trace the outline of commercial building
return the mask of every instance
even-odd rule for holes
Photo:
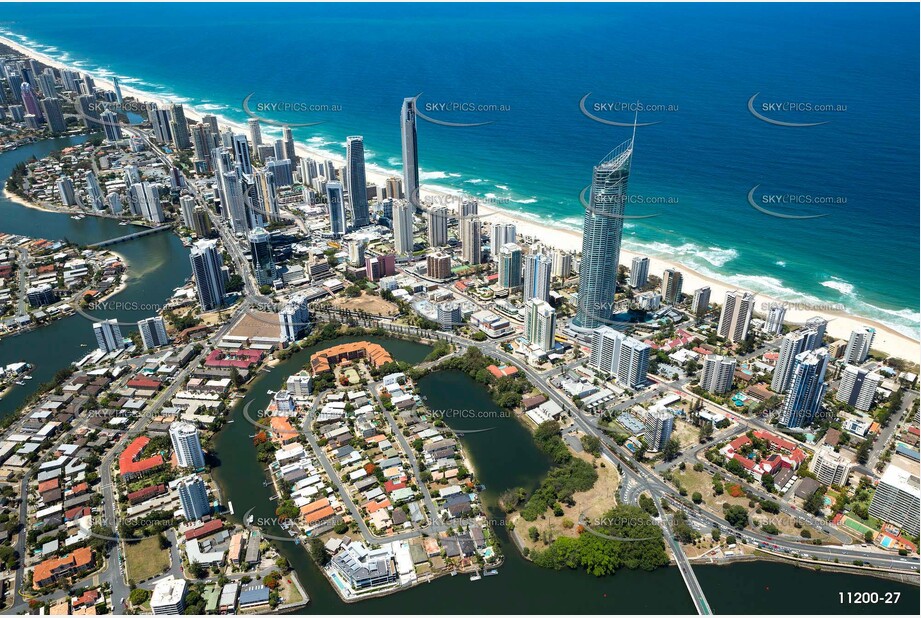
[[[592,336],[591,355],[589,361],[589,366],[613,376],[616,382],[623,386],[635,389],[645,384],[651,349],[649,345],[637,340],[607,326],[602,326],[593,330]]]
[[[718,334],[734,343],[741,342],[747,337],[755,301],[754,295],[748,292],[727,291],[718,326]]]
[[[680,300],[683,282],[683,274],[675,269],[669,268],[664,271],[662,280],[661,289],[664,303],[676,305]]]
[[[590,201],[586,208],[583,223],[582,259],[579,270],[578,312],[573,321],[574,327],[586,330],[590,330],[608,322],[612,313],[623,228],[623,221],[634,142],[630,139],[617,147],[593,168]]]
[[[180,503],[184,516],[187,521],[195,521],[200,519],[211,512],[211,508],[208,499],[206,486],[203,480],[197,475],[190,475],[176,480],[176,486],[179,496]]]
[[[699,386],[708,392],[716,394],[720,394],[728,392],[732,387],[734,373],[736,368],[736,359],[713,354],[714,355],[708,355],[704,358],[702,374]]]
[[[842,486],[846,485],[850,473],[855,463],[840,453],[836,453],[832,447],[826,445],[817,449],[810,463],[810,470],[815,474],[818,481],[826,485],[835,485]]]
[[[150,601],[151,609],[154,615],[173,615],[182,614],[185,608],[186,582],[182,579],[177,579],[170,575],[156,582]]]
[[[855,365],[848,365],[841,373],[840,382],[836,396],[836,400],[852,406],[861,411],[868,411],[872,406],[877,389],[882,381],[882,375],[860,368]]]
[[[114,319],[93,323],[93,329],[99,350],[104,353],[107,353],[124,348],[124,342],[118,322]]]
[[[921,482],[916,465],[896,457],[885,470],[871,501],[868,514],[881,520],[901,527],[903,531],[914,537],[919,536],[919,502],[921,502]]]
[[[177,460],[177,465],[181,468],[190,468],[194,470],[199,470],[205,468],[205,461],[198,430],[196,426],[188,422],[182,421],[176,421],[170,424],[169,434]]]
[[[169,342],[164,321],[162,317],[157,316],[144,319],[138,322],[138,326],[143,344],[145,350],[150,350],[165,345]]]
[[[538,298],[532,298],[525,302],[525,335],[529,343],[537,346],[544,351],[549,351],[553,349],[555,344],[556,312],[547,302]]]
[[[222,257],[217,248],[217,240],[199,240],[192,248],[190,252],[190,260],[195,281],[199,302],[203,311],[209,311],[224,304],[225,286]]]
[[[632,259],[629,280],[629,285],[633,288],[639,288],[645,286],[648,282],[650,261],[648,257],[643,257],[637,256]]]
[[[829,358],[826,347],[817,350],[802,352],[795,357],[792,380],[789,393],[782,406],[779,420],[780,424],[789,428],[798,428],[810,425],[821,407],[823,397],[827,388],[827,384],[824,380]]]

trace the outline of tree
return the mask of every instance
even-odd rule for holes
[[[866,464],[869,460],[871,448],[871,444],[869,439],[865,439],[860,445],[857,449],[856,456],[858,463],[862,464]]]
[[[538,540],[539,536],[539,532],[537,528],[535,526],[531,526],[528,530],[528,535],[532,542],[536,542]]]
[[[323,542],[318,538],[315,537],[311,539],[309,550],[311,558],[320,566],[324,566],[327,564],[329,557],[325,550]]]
[[[874,538],[874,534],[871,530],[867,530],[865,533],[864,538],[866,543],[870,543],[873,542]]]
[[[804,502],[803,509],[807,512],[814,515],[819,516],[823,515],[824,499],[824,488],[819,488]]]
[[[152,593],[146,589],[140,588],[134,588],[129,595],[129,600],[132,606],[138,607],[144,604],[151,597]]]
[[[704,443],[712,436],[713,432],[713,424],[709,421],[704,421],[699,430],[698,438],[700,443]]]
[[[663,456],[666,461],[672,461],[679,455],[680,451],[680,444],[678,440],[674,438],[670,438],[666,443],[663,449]]]
[[[740,530],[745,528],[748,524],[748,510],[741,506],[737,505],[727,505],[724,512],[724,516],[727,522],[734,527]]]
[[[695,504],[699,504],[703,502],[703,498],[700,492],[695,491],[692,495],[692,499]]]
[[[582,447],[589,453],[596,457],[600,456],[601,450],[601,442],[598,437],[586,434],[582,436],[581,440]]]
[[[769,473],[762,474],[761,484],[766,488],[768,492],[774,492],[775,484],[773,475]]]

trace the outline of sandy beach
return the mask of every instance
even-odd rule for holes
[[[787,306],[785,321],[790,324],[802,324],[810,317],[819,316],[829,320],[827,331],[830,336],[846,340],[854,329],[865,325],[877,329],[872,348],[890,355],[917,362],[921,356],[921,344],[884,324],[831,308],[831,302],[815,307],[782,301],[753,291],[757,298],[755,314],[763,317],[768,305],[775,303]],[[544,246],[577,251],[581,251],[581,233],[569,230],[545,226],[528,219],[481,202],[479,209],[481,214],[488,213],[487,222],[512,222],[516,224],[518,233],[538,239]],[[674,268],[682,272],[684,278],[682,291],[687,294],[703,286],[711,287],[711,302],[722,304],[727,291],[744,288],[729,285],[695,271],[677,262],[650,256],[650,273],[660,277],[666,268]],[[11,48],[51,66],[86,72],[34,51],[8,38],[0,36],[0,41]],[[344,164],[344,145],[342,155],[336,156],[328,152],[318,151],[300,143],[295,146],[299,155],[319,160],[331,159],[337,165]],[[422,201],[430,198],[445,203],[456,202],[460,194],[434,190],[424,185],[421,190]],[[393,172],[368,164],[366,172],[368,181],[382,187]],[[168,103],[165,99],[122,85],[121,89],[124,96],[157,103]],[[215,113],[222,125],[230,126],[248,136],[248,128],[241,123],[232,122]],[[199,120],[206,114],[186,104],[184,108],[188,119]],[[621,249],[620,262],[629,267],[634,256],[643,254]],[[93,75],[94,79],[112,88],[111,80]]]

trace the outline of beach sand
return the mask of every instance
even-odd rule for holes
[[[830,336],[846,340],[852,331],[865,325],[877,329],[872,348],[890,355],[917,362],[921,356],[921,343],[879,322],[851,314],[822,307],[814,309],[783,301],[752,291],[757,297],[755,314],[763,317],[767,306],[774,303],[786,306],[785,323],[800,324],[817,315],[829,321],[827,332]],[[510,212],[492,207],[480,201],[479,212],[486,222],[511,222],[516,224],[518,233],[538,240],[545,246],[566,250],[581,251],[581,233],[543,225]],[[650,273],[659,276],[668,268],[675,268],[683,274],[683,292],[692,294],[695,289],[705,286],[711,287],[711,302],[723,304],[726,292],[733,290],[746,291],[745,288],[729,285],[695,271],[680,263],[650,256]],[[86,72],[82,69],[67,65],[1,35],[0,41],[24,55],[33,57],[47,65]],[[423,202],[430,199],[447,205],[458,202],[461,194],[427,188],[423,186],[420,191]],[[344,148],[341,156],[312,149],[302,144],[296,144],[296,150],[299,155],[322,161],[328,159],[339,165],[344,165]],[[163,104],[170,102],[162,98],[121,84],[123,96]],[[368,164],[366,172],[367,180],[381,187],[393,172]],[[222,125],[230,126],[248,136],[248,128],[241,123],[229,121],[216,113]],[[206,112],[198,111],[186,104],[184,108],[187,118],[198,121]],[[643,254],[621,249],[620,263],[629,266],[634,256]],[[95,80],[112,87],[111,80],[93,75]]]

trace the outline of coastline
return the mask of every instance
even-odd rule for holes
[[[651,273],[656,274],[672,267],[684,274],[683,292],[688,293],[705,285],[711,287],[711,302],[722,304],[727,290],[751,291],[757,298],[756,314],[764,315],[764,306],[776,303],[787,307],[785,322],[791,324],[801,324],[813,316],[819,316],[829,321],[827,333],[835,338],[847,340],[852,330],[865,325],[877,329],[873,349],[914,362],[921,354],[921,340],[905,335],[889,325],[835,308],[833,302],[798,302],[784,301],[742,286],[735,286],[703,274],[677,261],[649,255]],[[544,245],[568,251],[581,249],[581,233],[572,230],[544,225],[514,212],[487,204],[480,203],[481,212],[493,216],[495,221],[515,222],[520,234],[539,239]],[[0,42],[24,55],[34,58],[49,66],[84,71],[57,60],[4,36],[0,36]],[[296,150],[299,155],[322,160],[328,159],[337,164],[344,164],[344,155],[314,149],[302,143],[296,143]],[[463,192],[424,187],[419,191],[423,201],[427,198],[456,200]],[[121,84],[121,90],[125,96],[157,103],[167,103],[167,99]],[[367,180],[380,186],[394,173],[375,165],[367,165]],[[215,113],[221,123],[248,135],[247,127]],[[644,254],[631,250],[621,249],[620,263],[629,266],[633,257]],[[187,119],[198,121],[206,114],[186,104],[185,108]],[[96,78],[111,86],[111,78]]]

